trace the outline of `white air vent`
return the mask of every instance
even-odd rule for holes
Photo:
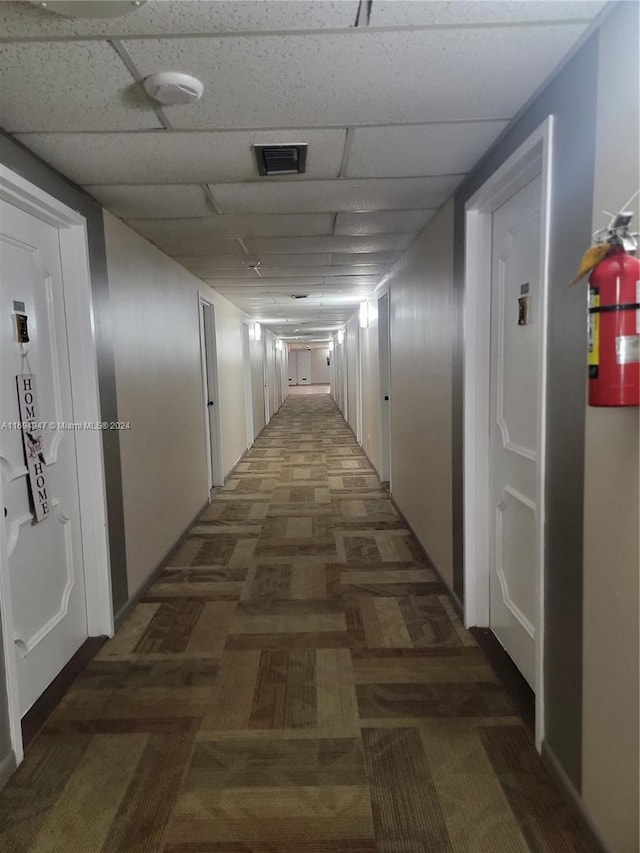
[[[259,175],[266,176],[301,174],[306,172],[307,143],[297,144],[259,145],[253,145]]]

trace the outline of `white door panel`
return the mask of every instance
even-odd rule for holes
[[[6,514],[4,520],[13,616],[21,714],[25,713],[87,638],[87,621],[74,430],[54,427],[43,430],[43,451],[50,515],[35,524],[30,503],[21,432],[17,429],[0,429],[0,465]],[[2,331],[0,345],[0,422],[8,423],[20,421],[16,388],[16,374],[33,373],[36,380],[37,420],[45,422],[74,422],[73,414],[62,273],[57,229],[6,203],[0,201],[0,320]],[[14,302],[23,303],[28,317],[30,341],[21,348],[16,339],[13,316]]]
[[[310,351],[305,349],[306,350],[297,350],[297,384],[302,385],[306,385],[311,384],[311,355]]]
[[[541,179],[536,178],[500,207],[493,215],[491,335],[490,454],[490,499],[492,507],[490,537],[490,626],[531,686],[535,685],[536,591],[538,586],[537,519],[536,492],[538,435],[540,318],[539,313],[540,269],[540,223]]]
[[[298,384],[298,371],[297,367],[298,363],[297,358],[297,350],[291,350],[288,355],[288,375],[289,377],[288,382],[289,386],[294,386]]]

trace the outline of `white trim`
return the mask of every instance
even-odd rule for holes
[[[65,311],[67,324],[74,421],[100,422],[101,418],[97,369],[97,357],[86,225],[85,218],[58,200],[0,164],[0,198],[12,205],[58,229],[65,296]],[[114,625],[108,540],[102,435],[99,430],[84,430],[75,432],[87,617],[88,636],[113,635]],[[18,764],[23,760],[23,750],[17,672],[14,650],[14,632],[9,579],[6,570],[0,573],[0,612],[2,623],[11,744]],[[0,536],[0,558],[6,567],[6,544]]]
[[[466,204],[465,286],[464,305],[464,566],[465,595],[464,614],[466,626],[489,626],[489,502],[486,494],[489,474],[489,391],[490,337],[485,331],[490,328],[490,299],[485,297],[491,290],[491,240],[493,212],[537,175],[542,175],[540,267],[541,273],[541,330],[538,372],[538,429],[536,501],[536,533],[538,548],[538,576],[535,647],[536,746],[540,750],[544,735],[544,595],[547,345],[550,223],[552,188],[552,153],[554,120],[551,114],[486,182]]]

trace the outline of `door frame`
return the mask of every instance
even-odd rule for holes
[[[544,735],[544,589],[545,541],[546,398],[549,261],[552,185],[552,157],[554,118],[551,114],[497,170],[465,204],[465,283],[463,317],[464,339],[464,616],[466,626],[489,627],[490,613],[489,578],[489,433],[490,337],[492,270],[492,219],[494,211],[539,174],[542,182],[540,257],[540,344],[538,370],[538,430],[536,500],[536,528],[538,580],[536,595],[535,678],[536,710],[535,730],[536,746],[540,751]]]
[[[208,489],[209,499],[214,488],[224,485],[222,474],[221,421],[219,402],[219,389],[215,302],[203,292],[198,292],[198,301],[201,363],[204,413],[205,440],[208,477]],[[208,401],[212,389],[208,386],[211,379],[213,380],[213,391],[216,441],[214,448],[211,438]],[[210,316],[213,332],[213,339],[207,342],[203,312],[203,308],[211,312]]]
[[[81,214],[0,164],[0,199],[49,224],[58,230],[64,293],[74,421],[100,423],[101,415],[98,380],[94,313],[92,299],[86,220]],[[111,588],[110,560],[107,533],[107,506],[101,429],[74,431],[76,448],[78,488],[81,511],[80,521],[84,570],[88,636],[114,636],[114,619]],[[11,744],[17,765],[23,760],[23,746],[15,651],[12,603],[5,536],[0,532],[0,610]],[[0,501],[4,498],[0,479]]]

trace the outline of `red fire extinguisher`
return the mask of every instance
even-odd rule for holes
[[[589,388],[588,400],[590,406],[620,407],[640,405],[640,260],[631,253],[638,247],[635,238],[628,229],[633,214],[620,212],[605,231],[603,248],[610,246],[604,257],[594,266],[589,278],[588,330],[589,334],[588,380]]]

